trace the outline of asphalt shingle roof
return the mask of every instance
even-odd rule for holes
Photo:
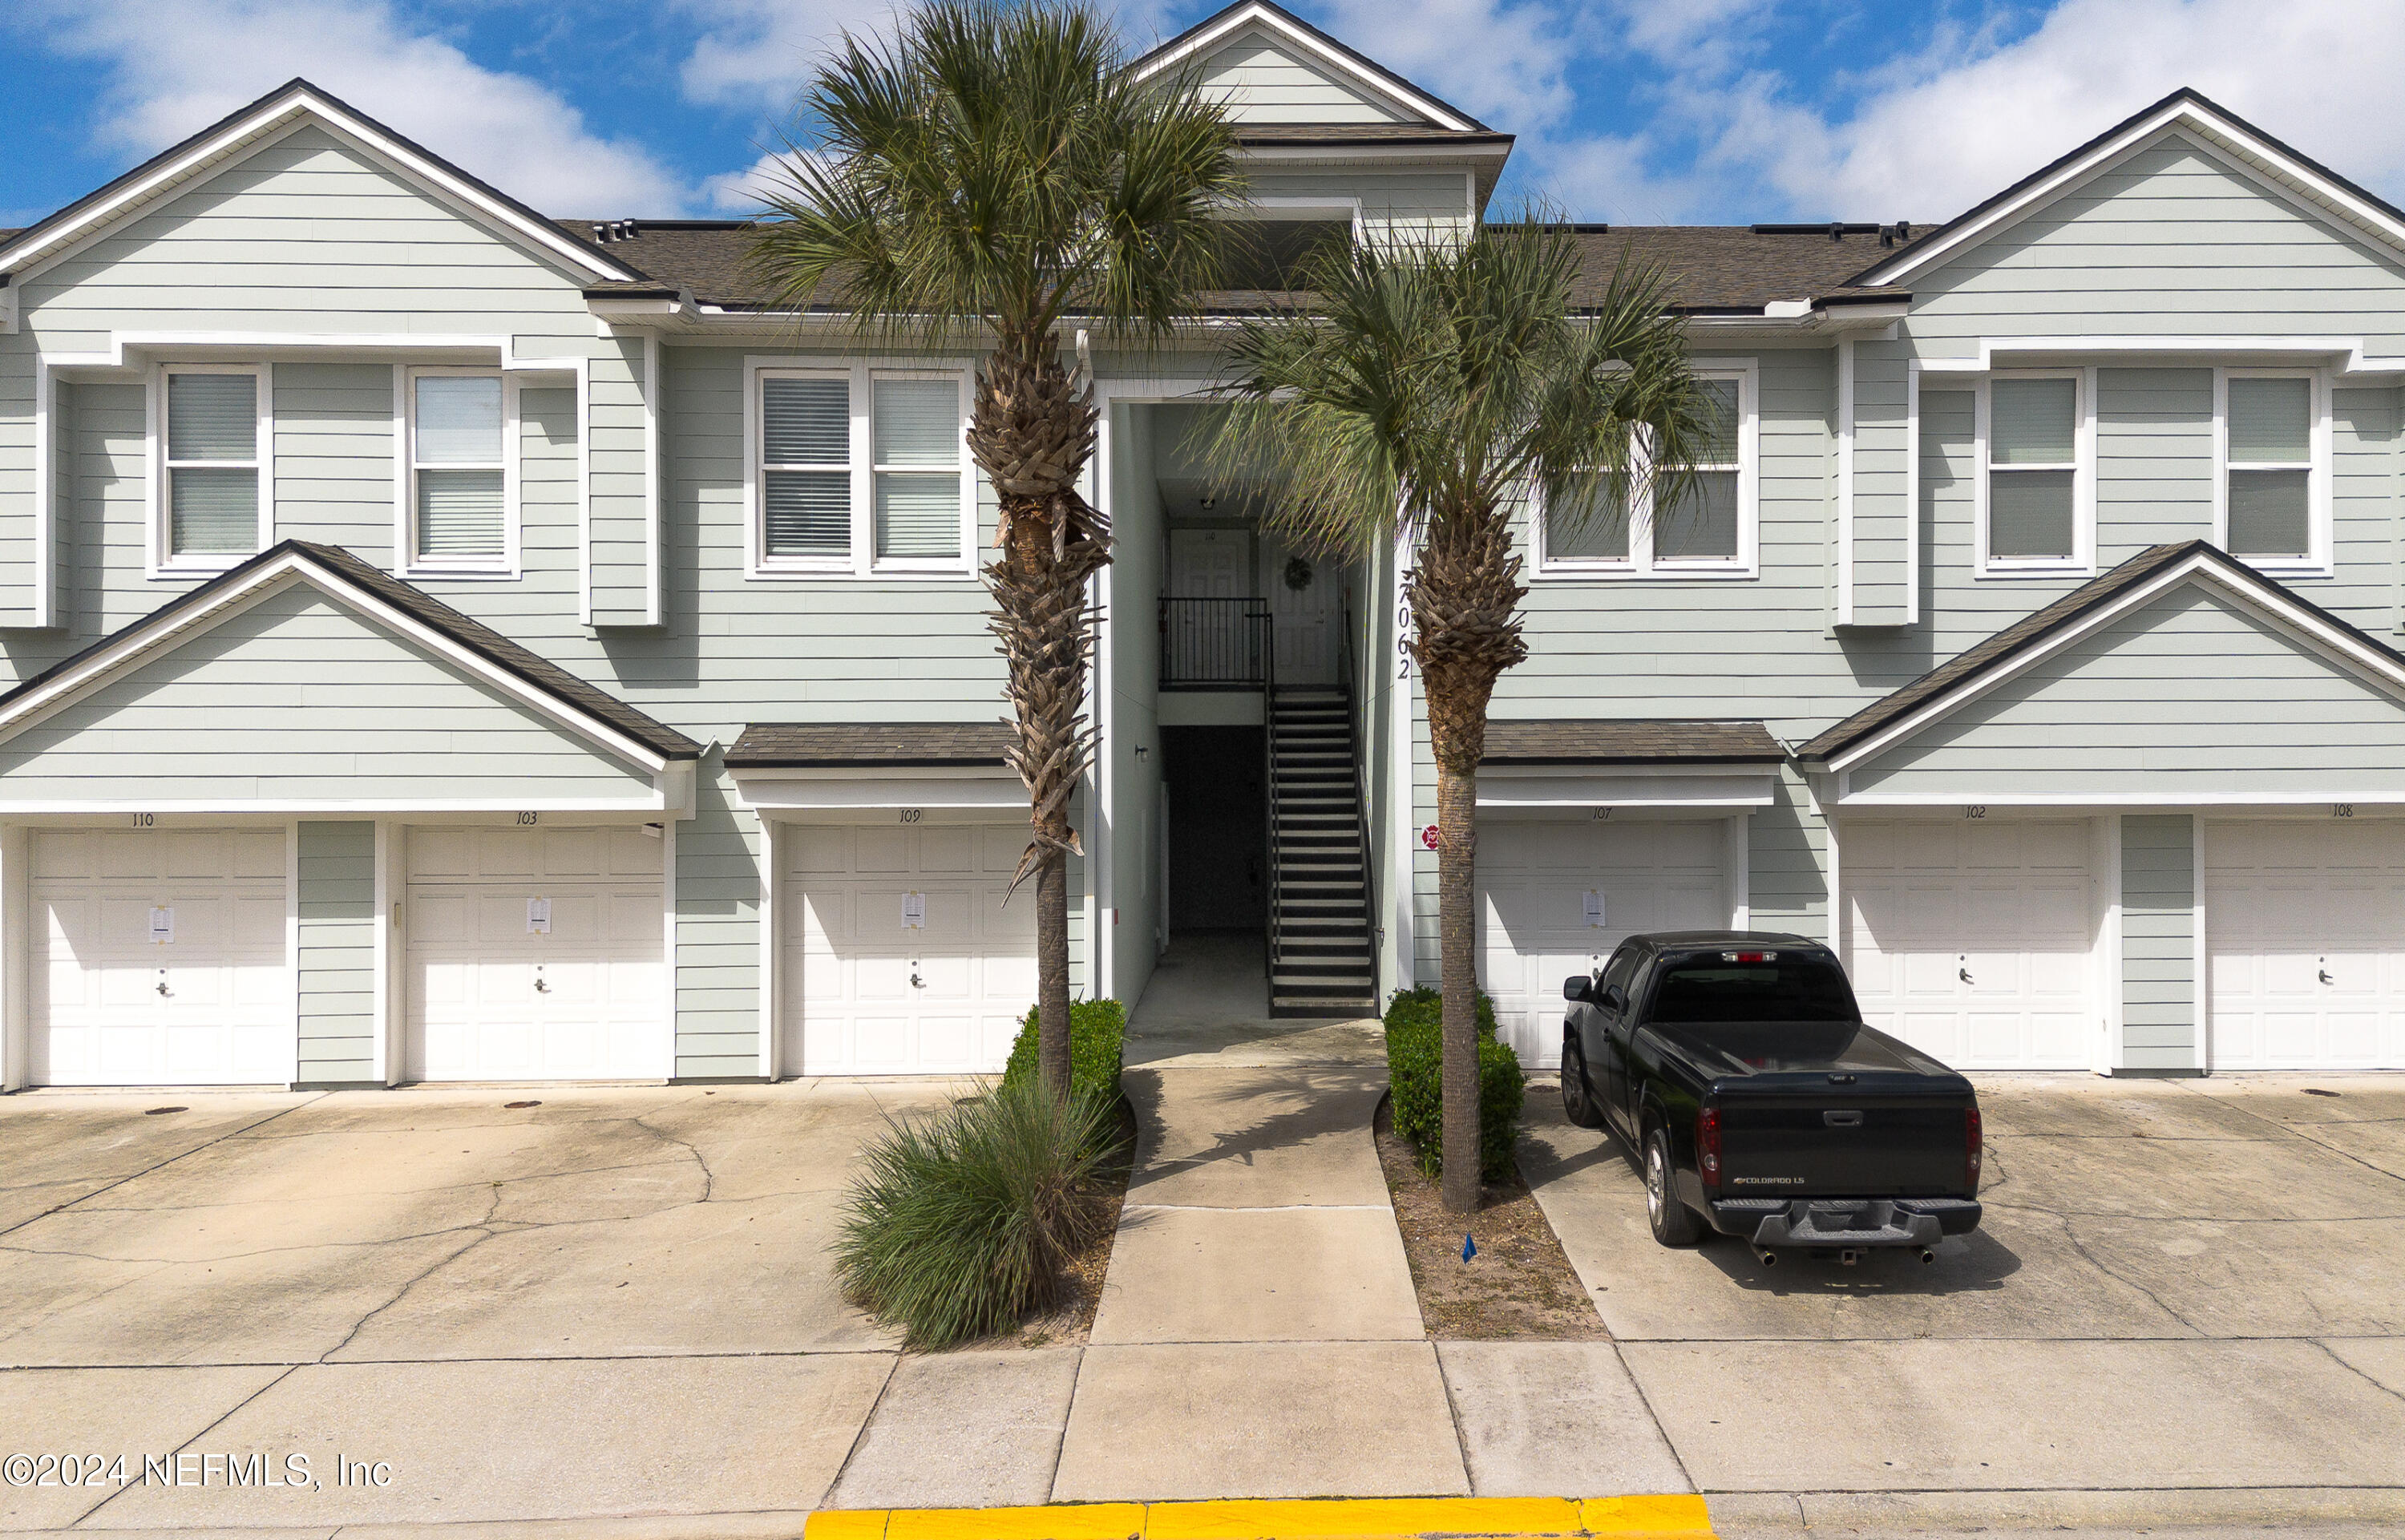
[[[1651,719],[1536,719],[1489,721],[1483,764],[1549,765],[1749,763],[1776,764],[1785,759],[1785,752],[1762,722]]]
[[[774,769],[779,768],[1002,766],[1016,729],[1003,722],[966,724],[754,724],[748,726],[724,756],[729,768]]]

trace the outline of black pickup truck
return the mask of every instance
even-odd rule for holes
[[[1596,975],[1569,978],[1560,1081],[1567,1117],[1582,1127],[1609,1127],[1636,1155],[1644,1177],[1651,1230],[1663,1246],[1691,1245],[1710,1229],[1747,1240],[1769,1265],[1781,1246],[1833,1250],[1849,1264],[1869,1248],[1912,1248],[1928,1263],[1940,1237],[1971,1232],[1980,1222],[1981,1122],[1974,1087],[1961,1075],[1864,1023],[1837,958],[1823,945],[1794,936],[1743,932],[1683,932],[1630,937]]]

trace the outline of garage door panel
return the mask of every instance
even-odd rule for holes
[[[1865,1019],[1960,1068],[2079,1068],[2090,1063],[2101,1020],[2092,1002],[2093,941],[2087,824],[2077,820],[1969,820],[1945,821],[1850,819],[1840,831],[1852,977]]]
[[[2227,1069],[2405,1067],[2405,820],[2208,819],[2202,834],[2212,1064]]]
[[[911,826],[795,826],[780,834],[785,912],[793,917],[783,930],[785,1042],[798,1051],[802,1073],[991,1072],[1000,1069],[1035,989],[1032,892],[1004,904],[1006,879],[1025,845],[1023,824]],[[905,925],[905,899],[915,893],[923,899],[923,925]]]

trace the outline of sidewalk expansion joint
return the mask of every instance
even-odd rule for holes
[[[807,1522],[804,1540],[1709,1540],[1713,1533],[1704,1498],[1690,1493],[1586,1498],[1410,1498],[1248,1500],[1070,1505],[989,1508],[827,1510],[813,1513]]]

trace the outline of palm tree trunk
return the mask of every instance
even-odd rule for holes
[[[1062,1096],[1070,1090],[1070,1012],[1066,856],[1081,850],[1068,807],[1094,749],[1083,712],[1090,657],[1087,584],[1111,558],[1108,524],[1076,491],[1076,482],[1093,452],[1097,414],[1082,383],[1062,368],[1048,337],[1006,340],[978,373],[969,439],[970,451],[997,490],[997,557],[984,570],[996,604],[989,623],[1006,658],[1017,737],[1007,757],[1031,795],[1031,839],[1011,885],[1036,877],[1038,1061],[1041,1082]]]
[[[1515,609],[1526,589],[1516,582],[1521,559],[1512,552],[1509,520],[1496,508],[1453,510],[1428,520],[1420,555],[1406,585],[1414,625],[1413,654],[1423,671],[1439,794],[1439,893],[1442,1064],[1442,1200],[1453,1212],[1475,1211],[1481,1195],[1481,1133],[1478,1081],[1475,829],[1477,767],[1483,758],[1488,705],[1498,677],[1526,656]]]

